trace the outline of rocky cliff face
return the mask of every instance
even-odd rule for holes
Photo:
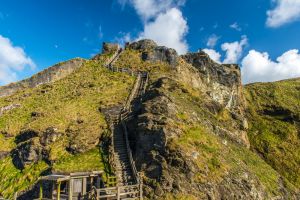
[[[8,96],[14,93],[23,89],[29,88],[33,88],[37,86],[45,83],[49,83],[63,78],[70,74],[75,70],[82,66],[82,65],[85,61],[86,60],[80,58],[76,58],[62,63],[56,64],[55,66],[48,68],[29,78],[15,83],[12,83],[8,85],[0,87],[0,97],[3,97]]]
[[[150,85],[143,99],[142,105],[136,105],[136,117],[128,121],[132,149],[135,153],[135,158],[138,169],[144,173],[145,193],[149,199],[205,199],[298,199],[295,190],[290,188],[285,179],[268,165],[258,156],[249,150],[249,141],[247,136],[248,124],[246,117],[246,105],[241,82],[240,68],[236,65],[221,65],[212,61],[205,52],[191,53],[181,56],[166,47],[158,47],[153,41],[143,40],[127,45],[124,54],[118,62],[122,63],[126,56],[137,54],[146,65],[155,67],[161,63],[168,63],[169,70],[156,72],[154,69],[150,76]],[[138,60],[131,65],[141,65]],[[170,60],[177,60],[171,63]]]
[[[154,41],[146,39],[131,43],[126,45],[126,49],[140,52],[140,56],[141,60],[151,63],[167,63],[173,71],[171,75],[176,80],[200,91],[203,93],[207,102],[207,107],[209,107],[211,112],[217,114],[222,110],[226,112],[230,118],[234,118],[231,121],[230,129],[222,127],[215,127],[216,132],[229,138],[234,141],[249,147],[249,143],[246,131],[248,127],[248,123],[245,117],[245,101],[242,88],[240,69],[238,65],[222,65],[217,63],[210,59],[208,55],[204,52],[190,53],[182,56],[178,56],[177,52],[173,49],[157,45]]]
[[[219,103],[223,106],[230,110],[235,111],[240,114],[244,114],[245,102],[242,89],[241,76],[240,69],[238,65],[230,64],[226,65],[225,63],[221,65],[211,60],[205,52],[202,51],[197,53],[189,53],[182,56],[183,59],[197,69],[200,78],[198,81],[202,89],[206,90],[206,93],[214,100]]]
[[[232,126],[235,131],[228,132],[224,129],[220,131],[232,138],[232,139],[249,147],[249,143],[246,131],[248,128],[248,123],[245,114],[246,105],[242,86],[240,69],[238,65],[230,64],[219,64],[211,60],[207,54],[203,51],[196,53],[189,53],[180,57],[186,62],[177,67],[177,73],[178,79],[200,90],[209,97],[212,104],[218,104],[219,109],[226,109],[234,120]]]

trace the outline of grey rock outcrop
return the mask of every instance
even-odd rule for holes
[[[48,127],[44,132],[40,133],[33,130],[25,130],[23,131],[15,138],[16,148],[12,150],[11,157],[12,155],[14,165],[20,169],[22,169],[27,165],[43,160],[47,162],[52,162],[49,159],[48,151],[47,146],[55,142],[62,137],[63,134],[56,131],[57,130],[53,127]]]
[[[13,157],[13,161],[16,167],[17,167],[20,169],[22,169],[27,165],[38,162],[38,161],[43,159],[43,149],[39,144],[37,139],[30,139],[30,140],[20,143],[13,151],[12,155]]]
[[[141,57],[143,61],[158,62],[164,62],[168,63],[172,66],[176,66],[177,65],[178,57],[177,51],[171,48],[168,48],[164,46],[159,46],[152,40],[146,39],[135,42],[126,44],[126,49],[131,49],[136,50],[142,52],[142,56]]]
[[[130,49],[142,51],[153,49],[158,46],[157,43],[152,40],[148,39],[142,39],[144,40],[135,41],[137,42],[128,43],[126,44],[125,49]]]
[[[176,65],[178,60],[178,56],[177,52],[173,49],[161,46],[157,46],[159,47],[156,47],[152,50],[146,51],[142,53],[142,60],[146,61],[157,62],[157,61],[166,62],[170,64],[171,66],[175,66]]]
[[[240,68],[235,64],[219,64],[210,59],[210,57],[205,52],[201,51],[196,53],[189,53],[180,57],[188,64],[183,66],[179,66],[176,68],[177,72],[177,79],[184,82],[189,85],[200,90],[212,99],[207,103],[207,107],[217,114],[218,113],[223,110],[228,110],[231,116],[234,120],[232,120],[232,130],[228,130],[215,126],[214,131],[215,129],[216,134],[226,136],[232,140],[249,147],[249,141],[247,135],[247,120],[245,116],[246,105],[242,87]]]
[[[206,93],[210,95],[212,99],[216,101],[225,107],[231,110],[235,110],[241,112],[243,112],[245,105],[245,101],[243,96],[242,91],[241,75],[239,66],[235,64],[219,64],[210,59],[208,55],[205,52],[201,51],[197,53],[189,53],[180,57],[196,68],[199,76],[198,79],[198,87],[206,89]]]
[[[40,143],[44,146],[46,146],[50,144],[55,142],[63,136],[63,134],[59,132],[57,132],[57,129],[53,127],[48,127],[43,133],[41,137],[40,138]]]
[[[33,88],[38,86],[42,84],[53,82],[61,79],[67,76],[73,72],[77,69],[81,67],[85,60],[80,58],[76,58],[62,63],[59,63],[40,72],[27,79],[14,83],[13,83],[3,86],[0,87],[0,97],[3,97],[8,96],[18,91],[22,90],[26,88]]]
[[[115,53],[119,48],[119,45],[116,43],[108,43],[104,42],[102,46],[102,53],[105,54]]]

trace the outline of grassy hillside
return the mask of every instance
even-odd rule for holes
[[[54,83],[41,85],[36,88],[20,91],[8,97],[0,98],[0,107],[4,107],[15,104],[19,106],[10,110],[4,111],[0,119],[0,152],[9,152],[17,146],[16,136],[23,132],[28,130],[33,131],[38,134],[38,139],[34,139],[36,146],[42,146],[39,142],[48,130],[54,130],[60,138],[54,140],[44,147],[49,155],[48,160],[52,163],[50,166],[43,161],[37,163],[33,163],[21,170],[17,169],[12,162],[12,158],[8,157],[0,161],[0,179],[6,184],[0,184],[0,192],[7,197],[11,196],[14,192],[23,190],[34,183],[42,172],[50,167],[55,171],[66,172],[92,170],[101,170],[103,166],[97,145],[101,134],[108,131],[104,115],[99,111],[103,108],[124,102],[134,82],[134,78],[122,73],[113,73],[104,68],[100,62],[96,61],[87,61],[82,67],[78,69],[70,75]],[[66,151],[71,147],[77,151],[75,152]]]
[[[250,126],[249,136],[252,149],[256,151],[263,159],[282,175],[300,189],[300,107],[300,79],[291,79],[293,80],[288,80],[271,83],[259,83],[247,85],[245,88],[245,93],[248,105],[248,115]]]

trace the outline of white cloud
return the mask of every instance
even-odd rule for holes
[[[274,28],[279,27],[287,23],[289,23],[300,19],[300,1],[298,0],[272,0],[274,1],[276,6],[275,7],[273,10],[268,10],[267,13],[268,19],[267,17],[266,25]]]
[[[115,37],[114,40],[119,44],[122,46],[124,46],[126,42],[128,42],[132,41],[132,38],[130,33],[119,32],[119,36]]]
[[[201,50],[208,54],[211,59],[218,63],[221,63],[220,58],[221,60],[221,54],[213,49],[205,49]]]
[[[175,7],[180,6],[185,4],[185,0],[118,0],[119,4],[124,8],[126,4],[130,4],[134,7],[138,14],[144,21],[148,21],[150,19],[154,17],[155,18],[159,13],[164,12],[173,7]]]
[[[243,83],[275,81],[285,79],[291,78],[300,77],[300,57],[299,50],[293,49],[295,50],[290,50],[286,52],[277,58],[275,62],[270,59],[268,53],[265,52],[263,53],[253,50],[249,51],[248,55],[242,60],[242,75]]]
[[[230,43],[223,43],[221,47],[223,51],[226,51],[226,57],[224,61],[222,62],[228,64],[233,63],[237,63],[240,58],[242,54],[243,50],[244,47],[248,44],[248,40],[246,36],[242,36],[242,37],[241,41],[237,41]]]
[[[34,68],[35,66],[34,62],[32,61],[30,57],[29,58],[21,47],[13,46],[12,42],[7,38],[4,37],[0,35],[0,84],[5,84],[16,80],[17,78],[17,72],[20,72],[26,68],[24,67],[28,67]]]
[[[208,38],[207,45],[208,47],[213,48],[217,43],[220,38],[220,37],[214,34],[213,34]]]
[[[242,36],[241,41],[237,41],[230,43],[227,42],[222,44],[221,47],[222,51],[226,52],[225,53],[225,57],[223,61],[221,61],[221,53],[220,53],[213,49],[203,49],[203,51],[207,53],[210,57],[213,60],[218,63],[222,63],[227,64],[237,63],[240,59],[242,55],[244,47],[248,44],[248,40],[247,36]]]
[[[186,53],[188,49],[188,46],[186,42],[185,37],[188,31],[188,27],[186,19],[183,17],[182,13],[178,8],[185,3],[185,0],[119,0],[122,6],[126,3],[130,3],[135,9],[138,14],[142,20],[144,25],[144,30],[139,34],[138,39],[146,38],[155,40],[159,45],[164,45],[173,48],[177,50],[179,54]]]
[[[188,46],[184,38],[188,31],[187,21],[184,19],[180,10],[176,8],[172,8],[165,12],[158,15],[156,19],[152,22],[145,23],[144,30],[141,34],[139,38],[147,38],[152,39],[160,45],[162,45],[176,49],[179,54],[187,53]]]
[[[231,27],[229,28],[235,29],[237,31],[241,31],[242,30],[240,26],[239,26],[237,22],[235,22],[229,26]]]

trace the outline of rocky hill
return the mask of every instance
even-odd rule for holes
[[[292,80],[274,83],[248,85],[244,89],[241,83],[241,75],[238,65],[223,65],[215,63],[203,52],[191,53],[179,56],[174,49],[159,46],[152,40],[141,40],[127,45],[114,64],[116,67],[149,72],[149,84],[141,103],[136,103],[133,108],[133,117],[127,119],[130,144],[138,171],[143,172],[144,192],[147,199],[299,199],[299,132],[299,118],[300,114],[299,97],[300,80]],[[81,171],[107,168],[105,161],[106,154],[102,148],[109,131],[109,125],[105,118],[105,110],[124,103],[134,82],[134,78],[122,72],[112,72],[105,68],[104,64],[117,49],[116,45],[104,44],[102,53],[87,61],[83,61],[63,76],[52,81],[33,81],[44,84],[32,84],[14,83],[23,87],[7,91],[7,86],[0,88],[1,97],[0,102],[0,179],[4,182],[0,186],[0,193],[7,197],[12,197],[15,191],[29,191],[35,184],[39,176],[55,171]]]

